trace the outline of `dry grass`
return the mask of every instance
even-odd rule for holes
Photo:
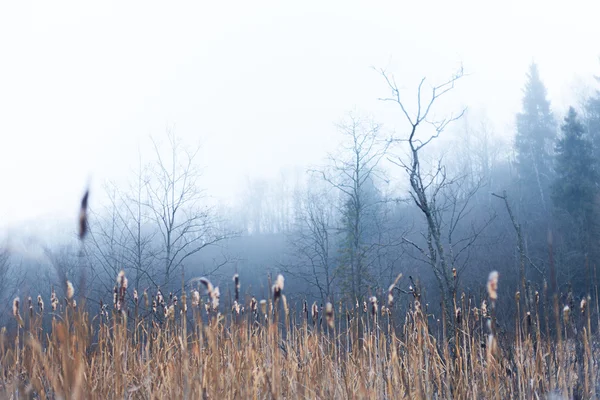
[[[123,275],[116,286],[115,307],[92,316],[66,298],[57,308],[44,314],[43,305],[21,313],[17,301],[14,324],[0,333],[1,398],[40,398],[239,399],[285,398],[349,399],[504,399],[511,398],[536,399],[556,395],[562,398],[596,398],[598,392],[600,351],[597,331],[592,335],[591,300],[587,300],[570,312],[557,309],[557,300],[552,311],[539,310],[539,294],[534,301],[535,307],[525,312],[518,310],[513,328],[496,329],[492,307],[463,295],[455,300],[454,321],[447,321],[448,330],[421,305],[420,296],[414,291],[407,314],[398,315],[390,286],[387,307],[372,297],[369,306],[357,303],[349,308],[329,304],[321,310],[314,304],[310,313],[305,303],[298,315],[288,309],[283,292],[283,279],[274,285],[273,298],[263,303],[253,298],[223,314],[219,313],[215,287],[204,282],[211,290],[207,308],[196,291],[167,299],[160,294],[152,301],[123,300],[129,295]],[[559,334],[547,339],[538,327],[543,320],[555,321]],[[42,329],[42,319],[50,328]]]

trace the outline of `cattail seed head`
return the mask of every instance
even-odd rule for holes
[[[497,300],[497,291],[498,281],[499,275],[497,271],[492,271],[489,275],[488,280],[487,287],[489,298],[493,301]]]
[[[265,315],[267,314],[267,301],[263,299],[259,301],[261,302],[260,303],[261,313]]]
[[[564,321],[568,323],[570,311],[570,307],[567,305],[565,305],[563,309],[563,313]]]
[[[147,289],[145,289],[143,293],[144,304],[146,308],[147,310],[149,306],[149,297],[147,291]]]
[[[81,203],[79,217],[79,239],[82,240],[85,238],[88,229],[87,214],[88,203],[89,193],[89,188],[84,194]]]
[[[580,303],[580,307],[581,313],[585,313],[585,309],[586,309],[587,302],[585,298],[582,298],[581,302]]]
[[[59,301],[56,295],[54,288],[52,288],[51,295],[51,300],[50,298],[52,310],[54,313],[57,309]]]
[[[41,313],[43,313],[44,307],[44,303],[41,295],[38,295],[37,298],[37,302],[40,314]]]
[[[311,308],[311,314],[313,322],[313,326],[315,324],[318,318],[319,312],[318,306],[315,300]]]
[[[520,291],[517,291],[515,294],[515,301],[518,303],[520,300]]]
[[[134,289],[133,295],[134,301],[135,304],[138,305],[138,293],[137,289]]]
[[[13,315],[16,319],[19,314],[20,314],[19,309],[20,299],[19,297],[15,297],[13,300],[13,305],[12,309]]]
[[[197,290],[193,290],[195,291],[192,291],[192,306],[194,307],[198,307],[200,303],[200,294]]]
[[[220,291],[218,287],[215,287],[212,293],[212,306],[213,310],[217,310],[219,306]]]
[[[378,310],[378,304],[376,296],[371,296],[369,299],[371,306],[371,313],[374,317],[377,314]]]
[[[457,272],[456,268],[452,268],[453,279],[454,278],[456,281],[457,277]]]
[[[251,310],[256,316],[257,310],[257,301],[255,297],[253,296],[250,303]]]
[[[325,308],[325,315],[326,321],[329,327],[332,329],[334,328],[334,310],[333,305],[329,302],[327,302]]]
[[[233,277],[235,292],[235,300],[239,302],[239,298],[240,284],[239,276],[236,272]]]
[[[71,282],[67,280],[66,283],[67,287],[66,296],[67,294],[67,299],[71,300],[73,298],[74,294],[74,288]]]
[[[283,291],[284,287],[284,279],[283,275],[279,274],[272,288],[273,294],[273,299],[277,301],[280,297]]]

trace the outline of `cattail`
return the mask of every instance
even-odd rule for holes
[[[76,308],[77,307],[77,303],[75,298],[74,300],[73,298],[72,303],[73,308]]]
[[[157,312],[157,301],[154,299],[153,298],[152,305],[152,312],[155,313]]]
[[[16,319],[20,314],[19,309],[20,299],[19,297],[15,297],[13,301],[13,310],[12,308],[13,315]]]
[[[260,304],[261,312],[266,318],[267,311],[267,307],[266,309],[267,303],[267,301],[263,299],[261,301],[260,299]]]
[[[252,297],[251,302],[250,304],[252,313],[254,313],[255,317],[257,314],[257,301],[255,297]]]
[[[368,312],[367,303],[366,301],[363,301],[363,312],[366,313]]]
[[[312,306],[311,310],[311,314],[313,322],[313,326],[315,325],[317,320],[318,320],[319,311],[317,303],[315,301]]]
[[[492,271],[489,275],[488,280],[487,287],[489,298],[493,301],[497,300],[497,291],[498,279],[499,275],[497,271]]]
[[[161,290],[159,288],[156,295],[156,301],[157,305],[163,306],[164,304],[164,298]]]
[[[87,216],[88,201],[89,193],[89,189],[85,192],[81,202],[79,217],[79,239],[82,240],[84,239],[88,229]]]
[[[20,301],[19,297],[16,297],[13,301],[13,315],[19,326],[23,326],[23,321],[21,317],[19,307]]]
[[[535,291],[535,301],[536,305],[539,304],[540,296],[538,291]]]
[[[172,297],[172,304],[175,306],[177,306],[178,302],[178,298],[176,295]]]
[[[283,275],[279,274],[272,288],[273,292],[273,298],[276,302],[279,299],[282,293],[284,286],[284,279]]]
[[[479,311],[477,307],[475,307],[472,309],[475,321],[478,321],[479,319]]]
[[[173,304],[171,304],[168,309],[168,317],[171,317],[169,318],[174,319],[175,315],[175,305]]]
[[[487,307],[487,303],[485,299],[482,302],[481,307],[481,311],[482,317],[486,317],[488,313]]]
[[[457,272],[456,268],[452,268],[453,279],[454,278],[456,281],[457,277]]]
[[[113,288],[113,305],[115,309],[117,308],[118,298],[118,290],[116,284]]]
[[[586,309],[587,302],[585,298],[582,298],[581,302],[580,303],[580,307],[581,313],[585,313],[585,309]]]
[[[200,294],[197,290],[193,290],[195,291],[192,291],[192,306],[194,307],[198,307],[200,303]]]
[[[213,310],[217,310],[219,306],[220,291],[218,287],[215,287],[212,293],[212,306]]]
[[[209,313],[210,315],[210,304],[208,303],[205,304],[205,309],[208,315]]]
[[[185,293],[183,293],[181,297],[181,313],[187,313],[187,297]]]
[[[303,301],[303,313],[305,316],[305,318],[308,318],[308,311],[307,302],[305,298]]]
[[[518,303],[520,300],[520,291],[517,291],[515,294],[515,301]]]
[[[31,296],[28,296],[28,307],[29,309],[30,319],[33,315],[33,309],[32,300]]]
[[[138,303],[138,293],[137,289],[134,289],[133,295],[134,301],[137,307]]]
[[[52,288],[51,295],[51,306],[54,313],[57,309],[57,307],[59,302],[55,292],[54,288]]]
[[[41,295],[38,295],[37,298],[37,302],[40,314],[41,313],[43,313],[44,309],[44,303]]]
[[[234,313],[234,312],[239,315],[240,311],[240,307],[238,302],[234,300],[232,307],[232,313]]]
[[[459,326],[460,325],[462,320],[461,318],[461,314],[462,312],[460,307],[455,310],[455,316],[456,322]]]
[[[376,316],[378,309],[378,304],[376,296],[371,296],[369,299],[371,306],[371,312],[374,317]]]
[[[67,287],[66,296],[67,294],[67,299],[70,300],[73,298],[74,294],[74,288],[71,282],[67,280],[66,283]]]
[[[239,298],[240,284],[239,276],[237,273],[233,275],[234,286],[235,292],[235,301],[239,302]]]
[[[329,302],[327,302],[325,308],[325,315],[326,321],[329,327],[332,329],[334,328],[334,312],[333,305]]]
[[[149,297],[147,291],[147,289],[145,289],[143,295],[144,300],[144,304],[146,308],[147,310],[149,306]]]
[[[568,323],[569,318],[570,308],[568,305],[565,305],[563,309],[563,315],[565,323]]]

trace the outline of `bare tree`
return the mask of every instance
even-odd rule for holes
[[[180,268],[189,257],[197,253],[208,246],[215,245],[232,235],[228,232],[224,232],[219,229],[218,218],[215,212],[206,202],[207,198],[205,193],[199,186],[201,171],[197,165],[197,160],[199,148],[191,150],[183,146],[172,130],[167,131],[168,151],[163,152],[157,143],[153,139],[156,161],[149,166],[150,175],[146,185],[147,193],[147,200],[145,204],[149,209],[158,230],[161,244],[161,249],[157,255],[163,266],[164,285],[168,284],[176,271]]]
[[[463,74],[462,68],[447,81],[439,85],[431,87],[429,94],[424,93],[425,77],[421,81],[417,90],[416,109],[414,113],[409,112],[404,99],[393,77],[387,74],[385,70],[380,71],[391,91],[391,96],[380,100],[392,102],[398,105],[409,127],[408,137],[394,138],[393,143],[408,145],[408,157],[394,157],[389,160],[404,169],[409,178],[410,188],[410,196],[425,218],[427,232],[423,235],[425,247],[405,237],[405,242],[417,249],[425,258],[432,269],[438,284],[442,301],[445,306],[446,312],[450,313],[453,308],[452,302],[456,295],[459,273],[457,261],[463,257],[462,268],[467,265],[468,253],[484,229],[491,221],[492,217],[478,226],[472,225],[469,233],[459,238],[455,237],[459,224],[465,220],[471,209],[470,202],[481,185],[465,185],[465,175],[450,179],[440,158],[434,165],[429,172],[420,159],[425,148],[434,140],[452,123],[462,117],[464,110],[459,113],[440,120],[433,120],[432,115],[434,106],[440,98],[450,92]],[[421,131],[427,132],[424,136]]]
[[[367,241],[367,233],[371,228],[372,217],[377,205],[381,200],[377,193],[376,182],[385,178],[379,164],[384,157],[390,142],[379,139],[379,133],[380,127],[371,121],[363,120],[355,115],[351,114],[346,121],[339,126],[344,138],[338,155],[329,155],[329,164],[326,168],[316,171],[331,187],[337,190],[341,197],[340,212],[342,216],[342,225],[339,229],[345,243],[343,251],[345,256],[341,267],[347,269],[343,275],[347,293],[353,298],[359,298],[366,295],[367,284],[369,280],[369,268],[373,260],[369,257],[377,244]]]
[[[288,236],[288,243],[291,250],[291,261],[281,266],[286,273],[306,282],[309,287],[318,291],[322,302],[333,301],[334,283],[337,274],[336,267],[336,216],[333,199],[324,190],[312,189],[319,185],[315,183],[302,193],[297,193],[297,200],[296,219],[294,229]]]

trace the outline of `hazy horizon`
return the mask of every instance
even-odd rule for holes
[[[381,76],[371,67],[387,69],[410,96],[423,75],[433,83],[451,75],[461,64],[469,75],[460,82],[443,112],[467,107],[474,116],[485,116],[499,135],[510,141],[514,136],[514,115],[519,111],[527,69],[534,60],[538,65],[557,119],[561,120],[568,105],[577,106],[582,93],[592,89],[593,76],[600,73],[599,25],[595,23],[594,3],[505,2],[494,7],[476,1],[413,3],[388,2],[365,8],[359,2],[245,3],[170,4],[164,8],[144,2],[58,3],[5,3],[0,6],[0,129],[3,139],[0,155],[4,196],[0,197],[0,229],[13,232],[26,225],[32,232],[75,217],[79,200],[89,178],[93,186],[92,207],[103,203],[102,185],[108,181],[125,182],[137,161],[137,150],[148,156],[150,135],[160,139],[169,126],[190,145],[202,144],[200,161],[206,171],[202,181],[209,195],[221,202],[233,203],[248,179],[272,179],[283,171],[302,170],[321,161],[339,140],[335,126],[351,109],[370,116],[389,132],[403,130],[398,109],[377,100],[389,94]]]

